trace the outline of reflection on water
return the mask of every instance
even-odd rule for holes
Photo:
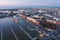
[[[11,20],[8,18],[3,18],[1,19],[0,20],[0,26],[4,25],[2,26],[8,25],[7,21],[8,22],[7,20]]]
[[[30,39],[26,36],[26,34],[24,34],[24,32],[18,26],[15,22],[18,22],[14,17],[12,18],[11,17],[9,18],[10,17],[2,18],[2,19],[0,19],[0,27],[2,27],[3,30],[3,38],[4,40],[16,40],[15,36],[14,35],[11,29],[10,29],[10,26],[13,30],[18,39],[20,40],[27,40]],[[13,20],[13,19],[15,19]],[[14,22],[14,21],[16,21]],[[1,29],[1,28],[0,28]],[[1,32],[1,31],[0,32]],[[0,36],[1,36],[1,35]],[[23,36],[22,36],[23,35]]]
[[[0,19],[6,18],[4,17],[0,17]]]

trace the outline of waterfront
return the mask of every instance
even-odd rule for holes
[[[18,11],[16,11],[16,13],[14,13],[14,11],[10,11],[10,13],[4,13],[4,12],[0,12],[0,38],[1,40],[50,40],[50,39],[53,40],[53,39],[55,40],[58,39],[59,40],[60,39],[60,36],[59,35],[60,35],[59,31],[60,32],[60,24],[59,23],[60,23],[60,21],[59,21],[60,19],[59,19],[59,16],[56,16],[56,14],[53,14],[57,12],[52,11],[52,13],[51,13],[51,10],[55,10],[56,11],[55,9],[45,9],[45,10],[44,9],[19,9]],[[48,11],[48,10],[50,10]],[[57,10],[58,10],[58,9]],[[58,13],[58,12],[57,13]]]

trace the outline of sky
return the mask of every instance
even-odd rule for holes
[[[23,6],[59,6],[60,8],[60,0],[0,0],[0,8],[3,8],[8,7],[6,8],[10,7],[14,7]]]

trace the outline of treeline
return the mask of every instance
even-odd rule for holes
[[[0,11],[18,11],[18,9],[0,9]]]

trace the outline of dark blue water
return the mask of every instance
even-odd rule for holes
[[[37,26],[34,26],[25,20],[19,17],[17,17],[15,16],[12,18],[12,17],[9,18],[10,17],[2,18],[2,19],[0,19],[0,38],[2,40],[3,39],[3,40],[17,40],[18,38],[19,40],[32,40],[23,32],[23,30],[21,30],[21,28],[18,27],[21,26],[26,32],[29,33],[30,36],[31,36],[32,38],[38,37],[39,35],[38,36],[39,32],[35,30],[30,30],[30,29],[35,29],[35,27],[37,27]],[[42,30],[47,33],[51,35],[54,35],[57,36],[59,34],[55,33],[55,31],[52,32],[50,32],[42,27],[39,27],[39,30]],[[12,20],[15,19],[15,18],[18,19],[19,23],[17,24]],[[29,28],[31,28],[29,29]]]
[[[8,17],[7,18],[0,19],[0,34],[2,33],[2,35],[0,35],[1,37],[0,38],[2,40],[3,39],[3,40],[16,40],[19,39],[19,40],[30,40],[30,38],[18,26],[13,20],[12,18],[8,18]],[[15,32],[13,33],[12,30]],[[14,33],[16,34],[14,35]],[[1,29],[2,29],[2,32]],[[11,29],[13,29],[11,30]],[[15,36],[16,35],[16,37]],[[22,36],[23,35],[23,36]],[[16,38],[17,37],[17,38]]]

